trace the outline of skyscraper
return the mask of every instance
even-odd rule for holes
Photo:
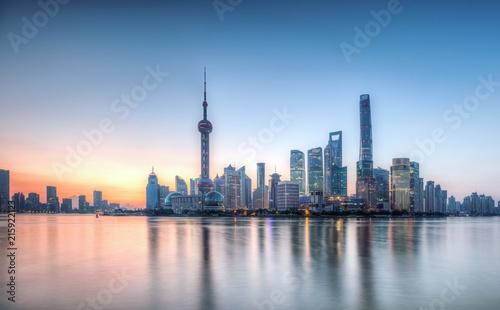
[[[390,180],[391,178],[391,189],[390,193],[391,203],[391,210],[405,210],[409,211],[410,205],[410,162],[409,158],[394,158],[392,162]]]
[[[435,212],[440,212],[440,213],[444,212],[443,208],[442,197],[442,190],[440,184],[436,184],[434,189],[435,197]]]
[[[46,194],[47,202],[46,200],[47,206],[47,210],[51,212],[59,212],[59,203],[57,195],[57,191],[55,186],[47,186],[46,189]]]
[[[29,193],[27,198],[26,201],[26,206],[27,210],[35,211],[39,211],[40,209],[40,201],[39,194],[35,193]]]
[[[374,179],[375,177],[376,183],[375,196],[377,200],[377,204],[383,203],[387,203],[388,204],[390,200],[389,197],[390,180],[389,175],[389,171],[379,167],[373,169]]]
[[[269,191],[268,193],[269,187],[265,183],[265,163],[257,163],[257,187],[253,193],[253,205],[254,209],[269,209]]]
[[[209,169],[210,165],[209,138],[209,136],[213,129],[213,125],[207,118],[207,109],[208,105],[206,97],[206,70],[204,70],[204,100],[202,104],[203,108],[203,118],[198,124],[198,130],[201,135],[201,173],[200,178],[198,182],[198,189],[202,196],[202,209],[205,204],[205,195],[209,192],[213,190],[214,186],[213,182],[210,178],[210,173]]]
[[[61,212],[66,213],[71,213],[72,211],[72,199],[68,198],[64,198],[62,199],[61,208]]]
[[[335,132],[330,132],[328,144],[324,150],[324,195],[338,195],[347,196],[347,167],[342,167],[342,131]]]
[[[275,172],[271,175],[270,176],[271,178],[269,182],[270,183],[269,188],[270,186],[269,201],[269,206],[271,210],[277,210],[278,187],[278,183],[282,181],[281,180],[280,177],[282,176]]]
[[[291,150],[290,159],[290,177],[291,181],[299,183],[299,195],[303,197],[306,193],[305,180],[305,156],[303,152],[298,150]]]
[[[365,209],[374,209],[377,203],[375,195],[376,182],[373,176],[373,156],[372,133],[370,99],[369,94],[364,94],[360,96],[360,147],[359,160],[357,164],[356,196],[364,202]]]
[[[308,150],[308,186],[309,194],[315,192],[319,192],[323,193],[324,187],[323,189],[324,184],[323,175],[323,163],[322,148],[319,147]]]
[[[158,179],[155,173],[154,172],[154,168],[152,168],[152,172],[149,174],[148,179],[148,183],[146,187],[146,209],[150,209],[150,210],[161,207],[160,206],[159,196],[159,188]]]
[[[95,210],[96,212],[98,208],[102,210],[102,191],[93,190],[93,206]]]
[[[86,207],[87,207],[86,197],[85,195],[81,195],[79,196],[78,197],[78,203],[79,211],[81,212],[85,212],[87,211]]]
[[[7,209],[8,202],[10,198],[10,174],[9,170],[4,170],[0,169],[0,209]]]
[[[257,163],[257,188],[262,187],[265,185],[265,163],[260,162],[262,163]]]
[[[15,193],[12,197],[12,199],[15,203],[16,211],[24,211],[25,209],[25,197],[23,193],[19,192],[20,193]]]
[[[189,187],[190,193],[188,193],[192,196],[199,195],[199,190],[198,192],[197,184],[199,180],[199,178],[191,178],[190,181],[190,189]]]
[[[411,161],[410,164],[410,206],[409,208],[411,212],[416,212],[420,210],[420,200],[422,199],[420,195],[420,191],[421,187],[420,186],[419,163],[415,162],[416,161]]]
[[[224,168],[224,174],[220,177],[221,185],[221,193],[224,198],[224,204],[226,208],[232,209],[236,209],[241,206],[241,184],[240,175],[236,173],[236,169],[231,165],[227,166],[229,167]]]
[[[240,176],[241,188],[241,205],[250,209],[252,205],[251,201],[252,193],[252,181],[246,174],[245,170],[245,166],[243,166],[236,170],[236,173]]]
[[[423,212],[436,212],[435,205],[435,192],[434,181],[427,181],[425,189],[425,211]]]

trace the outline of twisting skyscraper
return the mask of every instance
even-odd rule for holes
[[[372,133],[370,99],[369,94],[364,94],[360,96],[360,147],[359,160],[357,163],[357,173],[356,192],[356,196],[364,201],[365,209],[374,209],[376,206],[376,198],[374,194],[376,183],[373,177],[373,156]]]
[[[204,70],[204,91],[203,112],[203,118],[198,124],[198,130],[201,134],[201,173],[200,178],[197,184],[198,188],[202,195],[202,206],[204,206],[205,199],[205,195],[213,189],[214,185],[212,181],[209,176],[209,135],[212,131],[213,127],[211,122],[207,118],[207,110],[208,104],[206,98],[206,70]]]

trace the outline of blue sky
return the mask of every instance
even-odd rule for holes
[[[0,11],[0,84],[2,121],[0,125],[1,168],[11,170],[12,192],[45,192],[45,185],[57,185],[59,196],[90,194],[93,189],[103,190],[105,199],[141,206],[144,200],[147,175],[154,164],[160,183],[173,186],[175,174],[187,179],[199,176],[199,135],[195,126],[202,116],[203,84],[203,67],[207,66],[209,117],[215,127],[211,137],[211,178],[229,164],[245,165],[254,185],[257,161],[265,162],[268,175],[275,170],[289,179],[289,153],[291,149],[307,150],[319,146],[326,147],[329,132],[343,130],[344,164],[348,166],[349,194],[354,192],[355,168],[359,150],[359,95],[367,93],[371,95],[375,166],[388,169],[394,157],[408,157],[421,162],[421,176],[426,180],[433,180],[460,199],[474,191],[498,198],[498,131],[500,64],[498,57],[499,5],[493,1],[364,1],[220,1],[216,5],[228,5],[231,10],[217,12],[213,1],[107,1],[73,1],[58,5],[59,10],[44,22],[41,6],[35,1],[3,2]],[[142,85],[149,69],[167,73],[126,116],[113,110],[112,103]],[[71,168],[66,161],[68,147],[74,149],[87,137],[81,132],[95,130],[103,119],[109,120],[113,129]],[[439,133],[435,148],[423,156],[415,155],[419,148],[415,141],[427,141],[437,128]],[[267,139],[255,156],[248,156],[248,137],[259,137],[259,133]],[[23,33],[24,17],[30,22],[39,17],[36,34],[27,39]],[[366,46],[356,47],[356,28],[372,34]],[[293,115],[284,126],[275,126],[276,110]],[[348,61],[340,48],[343,43],[359,49]],[[26,44],[12,43],[12,33],[26,39]],[[381,25],[373,15],[385,16],[386,25]],[[68,168],[62,172],[53,167],[59,164]],[[481,79],[495,81],[486,87]],[[381,10],[390,12],[390,22]]]

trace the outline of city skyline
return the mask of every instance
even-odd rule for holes
[[[407,158],[420,164],[420,177],[440,184],[459,200],[473,192],[486,193],[499,201],[495,162],[498,138],[490,134],[499,131],[496,121],[500,64],[495,60],[497,21],[494,17],[493,1],[456,7],[444,2],[440,4],[401,2],[398,10],[389,10],[387,1],[307,5],[299,3],[269,2],[242,3],[221,16],[210,3],[199,4],[196,10],[189,8],[194,2],[171,4],[152,3],[147,8],[125,3],[117,15],[110,14],[117,7],[73,2],[60,6],[58,13],[15,51],[8,33],[22,34],[23,16],[29,20],[42,8],[38,5],[2,4],[0,64],[2,68],[0,88],[5,97],[2,104],[1,143],[5,150],[0,155],[0,169],[10,170],[10,194],[37,192],[43,202],[46,186],[56,186],[59,199],[82,194],[91,197],[94,190],[102,191],[105,199],[144,208],[147,175],[154,164],[159,183],[173,189],[176,174],[187,180],[199,177],[199,134],[192,126],[199,120],[200,72],[205,65],[209,75],[210,120],[214,123],[210,179],[222,174],[225,166],[245,167],[256,188],[256,162],[266,163],[269,171],[276,171],[289,181],[290,151],[324,147],[330,132],[343,131],[343,160],[348,172],[348,194],[354,194],[359,135],[358,97],[370,93],[373,130],[373,166],[389,169],[393,158]],[[356,47],[357,28],[364,32],[382,11],[393,12],[386,27],[379,23],[380,34],[368,37],[369,43],[364,47]],[[85,140],[91,149],[68,166],[67,156]],[[348,43],[360,51],[346,58],[341,48]],[[130,96],[134,101],[128,106],[122,94]],[[413,35],[417,31],[428,32],[426,37]],[[96,35],[86,27],[103,31]],[[463,15],[471,17],[469,23],[461,19]],[[250,146],[254,138],[261,147]],[[89,14],[96,24],[87,24]]]

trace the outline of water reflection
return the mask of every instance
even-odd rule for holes
[[[447,284],[456,280],[465,288],[453,302],[445,303],[446,309],[496,309],[498,301],[495,289],[498,285],[500,248],[493,245],[500,236],[500,220],[495,218],[418,220],[412,219],[348,219],[192,218],[102,217],[98,219],[77,215],[72,216],[20,215],[18,264],[20,273],[18,287],[19,298],[15,305],[6,304],[5,292],[1,293],[0,308],[27,309],[75,309],[82,303],[99,295],[113,277],[114,272],[125,272],[132,277],[120,292],[115,293],[103,309],[159,309],[163,308],[188,309],[417,309],[442,302],[440,295]],[[6,241],[6,236],[0,236],[0,241]]]

